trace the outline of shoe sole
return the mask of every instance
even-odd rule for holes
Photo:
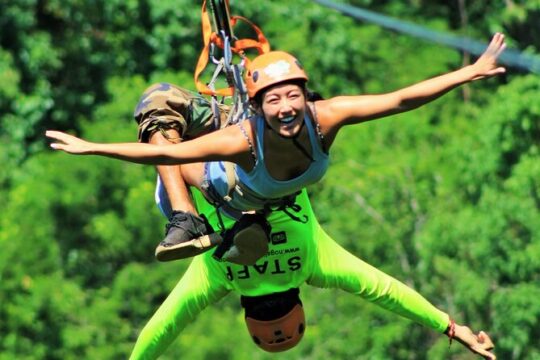
[[[222,242],[222,239],[219,233],[214,233],[171,246],[164,246],[160,244],[156,249],[155,256],[158,261],[164,262],[189,258],[204,253]]]
[[[226,252],[223,259],[236,264],[245,265],[252,265],[263,256],[267,254],[269,247],[269,240],[268,235],[260,225],[254,223],[235,234],[233,240],[233,244],[239,252],[239,253],[233,256],[227,256]]]

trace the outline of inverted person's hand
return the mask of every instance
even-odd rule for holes
[[[480,331],[478,334],[474,334],[470,328],[466,326],[461,326],[456,324],[454,338],[468,348],[472,352],[482,356],[484,359],[495,360],[496,358],[495,354],[491,351],[494,349],[494,344],[489,336],[484,331]]]

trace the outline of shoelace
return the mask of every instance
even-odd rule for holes
[[[175,227],[183,230],[190,233],[194,233],[199,235],[203,235],[203,231],[201,231],[199,227],[195,222],[192,216],[185,213],[173,212],[173,214],[166,225],[166,233],[171,229],[169,228]],[[190,216],[192,219],[191,223],[189,220]]]

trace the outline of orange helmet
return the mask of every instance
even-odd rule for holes
[[[258,56],[252,61],[248,63],[246,74],[246,85],[249,97],[252,98],[261,90],[275,84],[289,80],[302,80],[307,81],[308,77],[299,61],[293,56],[288,53],[281,51],[272,51]]]
[[[305,328],[305,317],[302,304],[298,296],[299,291],[297,287],[284,292],[250,298],[242,296],[242,304],[245,308],[245,319],[248,330],[254,342],[262,349],[269,352],[277,352],[289,350],[298,344],[303,336]]]

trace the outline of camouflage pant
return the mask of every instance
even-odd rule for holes
[[[134,117],[138,124],[138,140],[141,142],[148,142],[152,134],[159,131],[169,140],[173,140],[166,133],[167,130],[176,130],[180,135],[180,139],[188,139],[196,137],[201,134],[216,129],[210,102],[205,98],[198,94],[168,83],[158,83],[147,88],[141,97],[134,111]],[[229,109],[228,107],[224,105],[220,107],[220,127],[225,123]]]

